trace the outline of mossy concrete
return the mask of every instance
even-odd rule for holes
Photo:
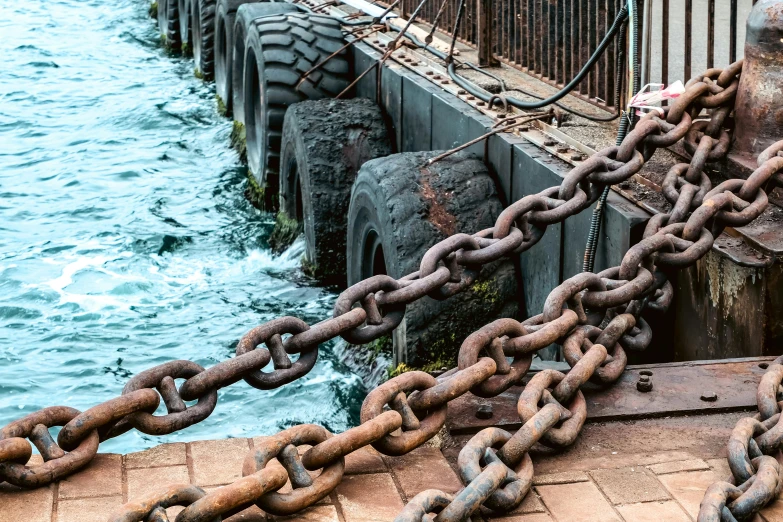
[[[194,67],[194,76],[199,79],[202,80],[206,79],[205,78],[204,75],[197,66],[195,69]]]
[[[148,12],[149,16],[153,19],[157,19],[158,17],[158,2],[152,2],[149,8]]]

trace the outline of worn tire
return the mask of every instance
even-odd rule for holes
[[[502,210],[495,185],[483,162],[471,154],[458,153],[423,169],[424,162],[436,152],[398,154],[366,162],[359,171],[352,190],[348,216],[347,253],[347,272],[349,285],[376,274],[385,273],[396,278],[418,271],[421,258],[429,248],[446,237],[460,232],[473,233],[491,227]],[[406,348],[395,347],[407,355],[408,363],[418,367],[435,362],[452,363],[463,340],[471,333],[487,323],[500,317],[516,317],[518,308],[516,274],[512,260],[501,260],[484,267],[478,280],[468,289],[442,302],[425,297],[408,305],[405,312]]]
[[[272,202],[278,194],[267,190],[269,176],[277,176],[278,170],[283,121],[286,110],[293,103],[310,99],[330,98],[338,94],[350,84],[352,71],[349,49],[345,49],[312,74],[303,79],[303,74],[345,45],[340,23],[332,17],[306,13],[296,13],[257,19],[252,24],[246,40],[244,84],[244,109],[248,165],[258,184],[265,192],[265,199]]]
[[[249,2],[239,0],[235,2],[225,2],[227,14],[233,8],[235,12],[232,32],[230,41],[231,45],[230,49],[231,57],[230,62],[226,71],[229,71],[232,113],[235,121],[244,124],[245,120],[244,105],[244,82],[246,43],[248,33],[254,20],[261,17],[298,12],[297,8],[291,4],[282,2],[278,3],[265,2],[261,3]]]
[[[214,76],[214,59],[215,27],[216,0],[192,0],[193,12],[191,24],[192,24],[192,34],[193,54],[197,70],[200,72],[202,78],[206,81],[211,81]]]
[[[166,47],[179,51],[181,45],[179,33],[178,0],[159,0],[158,5],[158,26],[163,40]]]
[[[182,54],[190,54],[192,51],[192,28],[193,0],[169,0],[172,1],[177,1],[178,7],[177,7],[179,23],[179,32]]]
[[[217,0],[215,18],[214,41],[214,74],[216,94],[224,110],[224,115],[230,116],[232,112],[232,72],[234,41],[234,27],[237,9],[242,5],[248,3],[254,3],[253,0]],[[244,39],[241,45],[244,46]]]
[[[392,152],[385,122],[381,110],[375,103],[365,99],[341,100],[324,100],[299,102],[289,107],[284,118],[280,162],[280,212],[303,225],[306,243],[306,267],[313,277],[329,284],[345,285],[347,215],[352,184],[360,167],[368,160],[387,156]]]

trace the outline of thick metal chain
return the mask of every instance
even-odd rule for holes
[[[673,213],[651,221],[644,240],[629,251],[621,266],[599,274],[581,274],[561,284],[549,297],[543,314],[521,323],[508,319],[496,321],[467,338],[459,353],[459,367],[438,380],[423,372],[411,372],[388,381],[369,394],[362,408],[361,425],[335,437],[317,425],[297,426],[268,439],[247,458],[243,480],[209,495],[185,485],[140,503],[127,504],[116,520],[163,520],[161,505],[189,505],[176,520],[208,520],[233,513],[256,501],[270,514],[291,514],[322,499],[341,480],[343,456],[369,443],[388,455],[402,455],[429,440],[445,423],[446,403],[469,390],[480,396],[491,397],[520,382],[529,368],[533,351],[561,339],[574,368],[567,376],[549,371],[535,376],[520,399],[520,414],[526,424],[514,437],[508,436],[498,453],[484,451],[481,462],[463,466],[467,488],[437,516],[439,520],[462,520],[487,499],[501,509],[521,500],[529,489],[527,448],[539,439],[556,447],[573,443],[587,414],[579,386],[593,376],[603,383],[617,379],[625,365],[624,349],[639,349],[649,343],[649,328],[638,315],[645,306],[664,309],[671,297],[671,285],[654,270],[655,264],[688,265],[705,253],[712,243],[712,234],[725,224],[734,225],[754,219],[767,201],[761,186],[779,169],[766,168],[771,173],[707,192],[699,163],[720,158],[722,140],[712,140],[730,110],[741,61],[724,71],[708,71],[700,81],[690,82],[685,94],[665,113],[666,120],[651,115],[618,147],[607,148],[568,174],[562,185],[522,199],[501,213],[494,227],[473,235],[457,234],[432,247],[423,258],[418,272],[397,280],[379,275],[346,289],[336,301],[333,318],[310,327],[294,317],[280,318],[249,331],[238,345],[236,357],[205,370],[190,361],[173,361],[138,374],[125,387],[123,395],[83,412],[63,407],[46,408],[0,429],[0,478],[24,487],[42,486],[77,470],[94,457],[99,442],[134,427],[146,433],[163,434],[182,429],[208,416],[215,407],[218,389],[243,379],[258,389],[273,389],[306,374],[316,362],[318,344],[339,335],[353,343],[366,343],[390,332],[402,321],[405,305],[426,295],[443,300],[474,283],[481,265],[527,250],[540,240],[547,226],[562,221],[592,205],[605,185],[621,182],[639,171],[656,147],[672,144],[689,132],[698,143],[685,177],[671,182],[678,196]],[[44,465],[25,467],[31,448],[24,438],[29,438],[44,456]],[[694,126],[690,120],[705,107],[716,108],[708,126]],[[64,424],[56,445],[46,428]],[[286,495],[275,493],[290,477],[294,490]],[[153,417],[161,396],[169,415]],[[314,445],[299,459],[296,445]],[[305,470],[325,469],[314,481]],[[696,211],[687,223],[677,221],[695,207]],[[272,359],[274,372],[259,371]],[[174,382],[178,377],[186,379],[177,392]],[[712,232],[703,226],[709,220],[715,223]],[[288,354],[301,354],[293,364]],[[190,409],[183,402],[198,399]],[[433,505],[443,505],[443,493]],[[703,183],[695,190],[693,178]]]

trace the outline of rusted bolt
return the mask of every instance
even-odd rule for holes
[[[639,373],[640,376],[652,376],[653,374],[653,372],[649,370],[643,370],[639,371]]]
[[[436,74],[433,78],[433,79],[438,80],[442,79],[442,76],[438,74]]]
[[[484,419],[484,420],[492,418],[493,415],[492,406],[491,404],[481,404],[478,408],[475,414],[476,418],[480,419]]]
[[[428,76],[432,76],[434,74],[433,71],[429,71],[429,70],[424,73]]]
[[[447,79],[444,79],[440,82],[443,84],[447,84],[451,82]]]
[[[653,388],[653,384],[651,381],[649,376],[641,375],[636,385],[638,391],[645,393],[650,392]]]
[[[526,125],[518,127],[518,130],[522,132],[526,132],[530,130],[530,127]]]
[[[420,65],[420,62],[419,62],[415,60],[414,59],[411,63],[412,66],[416,66]]]
[[[763,369],[767,369],[769,366],[769,364],[765,362],[759,363],[759,368]]]
[[[382,42],[377,45],[380,47],[386,47],[386,44]]]
[[[477,106],[481,106],[481,107],[485,106],[485,102],[481,101],[478,101],[477,104]]]
[[[545,140],[543,144],[545,146],[550,147],[556,145],[557,142],[554,140],[549,139],[551,140]]]
[[[466,93],[468,92],[463,89],[459,89],[458,91],[458,95],[463,95],[468,94]]]
[[[378,44],[381,42],[377,39],[376,39],[371,42],[374,44]]]
[[[467,100],[471,101],[476,99],[475,98],[475,97],[471,95],[469,96],[467,96]]]
[[[583,155],[580,153],[573,153],[570,157],[571,160],[574,161],[580,161],[584,159]]]
[[[558,145],[556,149],[557,152],[563,154],[567,153],[570,149],[567,145]]]
[[[707,392],[703,394],[700,397],[702,401],[709,402],[713,402],[717,401],[718,397],[716,393],[714,392]]]

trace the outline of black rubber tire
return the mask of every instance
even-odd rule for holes
[[[226,70],[230,72],[230,89],[231,106],[234,120],[244,124],[245,120],[244,105],[244,81],[246,41],[253,20],[261,17],[295,12],[299,11],[294,5],[282,2],[277,3],[267,2],[259,3],[238,1],[234,2],[228,1],[226,5],[226,12],[230,12],[231,8],[235,9],[234,22],[230,41],[230,48],[231,58],[229,66]],[[223,98],[225,104],[227,99]]]
[[[224,116],[230,116],[232,112],[232,63],[234,43],[234,26],[237,8],[246,3],[252,3],[252,0],[217,0],[216,7],[213,45],[214,51],[214,74],[216,94],[224,110]]]
[[[265,199],[274,201],[278,194],[267,190],[267,177],[278,173],[283,120],[287,108],[294,103],[310,99],[330,98],[340,93],[350,84],[352,77],[352,62],[348,47],[303,80],[303,74],[344,46],[344,36],[338,21],[332,17],[307,13],[296,13],[257,19],[252,24],[246,40],[244,86],[244,107],[248,165],[258,184],[265,192]]]
[[[178,0],[159,0],[158,7],[158,26],[165,46],[178,52],[181,48],[181,43],[179,34]]]
[[[388,156],[392,150],[382,111],[374,102],[366,99],[340,100],[327,99],[297,103],[289,107],[284,118],[280,162],[280,212],[303,225],[306,242],[306,266],[310,275],[326,284],[345,285],[347,215],[352,184],[360,167],[368,160]]]
[[[455,233],[474,233],[492,226],[502,209],[495,184],[482,161],[470,154],[458,153],[423,169],[424,163],[438,152],[404,153],[369,161],[362,166],[353,185],[348,215],[347,256],[348,285],[382,272],[396,278],[418,271],[421,258],[432,245]],[[518,312],[518,282],[513,262],[505,259],[485,266],[478,280],[468,289],[446,300],[440,301],[425,297],[408,305],[405,316],[407,362],[417,367],[433,362],[453,363],[461,343],[468,335],[482,326],[500,317],[515,317]]]
[[[192,51],[192,27],[193,0],[169,0],[177,2],[177,6],[179,25],[179,32],[182,54],[190,54]]]
[[[192,34],[193,54],[197,70],[200,74],[202,79],[206,81],[211,81],[214,76],[214,50],[215,22],[216,0],[192,0],[193,11],[192,22]]]

